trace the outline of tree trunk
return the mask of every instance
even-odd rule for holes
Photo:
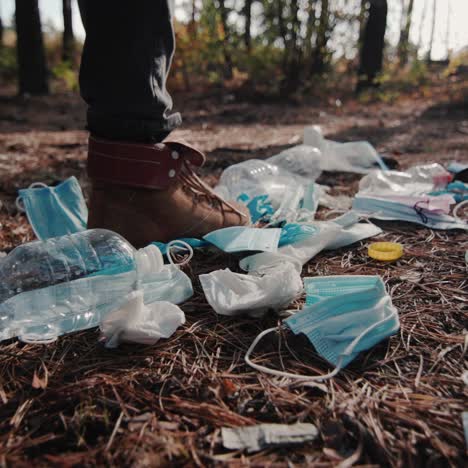
[[[17,51],[19,74],[19,94],[25,94],[26,93],[39,95],[44,94],[48,94],[49,90],[48,83],[48,74],[46,63],[43,39],[42,34],[38,0],[16,0],[16,20],[17,42]]]
[[[3,36],[4,30],[3,23],[1,17],[0,18],[0,49],[3,45]]]
[[[400,37],[398,45],[398,52],[399,60],[401,65],[406,65],[408,61],[409,45],[409,35],[411,27],[412,15],[414,3],[414,0],[410,0],[406,11],[401,13],[405,15],[402,28],[400,33]]]
[[[224,38],[223,39],[223,52],[225,63],[225,69],[224,78],[230,80],[233,76],[233,63],[231,54],[229,49],[230,39],[230,33],[229,28],[227,22],[228,16],[228,12],[224,0],[218,0],[219,9]]]
[[[312,67],[311,63],[313,47],[312,46],[312,37],[314,32],[316,28],[315,21],[315,12],[316,4],[317,0],[309,0],[308,5],[307,13],[308,15],[306,29],[305,43],[304,52],[306,56],[310,62],[310,68]]]
[[[252,6],[253,0],[245,0],[243,11],[245,19],[244,42],[247,52],[250,53],[251,49],[251,32],[252,10]]]
[[[197,35],[197,26],[196,15],[197,13],[196,0],[192,0],[191,13],[191,18],[187,28],[189,34],[193,41],[195,39]]]
[[[359,92],[365,88],[379,85],[376,81],[377,75],[381,72],[383,63],[384,40],[387,21],[387,0],[370,0],[369,14],[364,33],[363,42],[360,55],[360,64],[358,73],[359,77],[356,91]]]
[[[361,50],[364,38],[365,27],[367,19],[367,0],[361,0],[361,3],[359,17],[358,22],[359,20],[359,31],[358,48],[359,52]]]
[[[64,28],[63,35],[62,58],[63,61],[72,62],[74,57],[74,47],[75,43],[73,30],[72,15],[72,0],[63,0],[63,12]]]
[[[321,10],[318,28],[316,38],[316,44],[315,46],[312,64],[312,73],[319,73],[323,72],[325,63],[326,48],[329,37],[329,0],[321,0]]]
[[[433,7],[432,18],[431,33],[429,47],[427,55],[427,62],[430,62],[431,60],[433,46],[435,33],[436,15],[436,4],[437,6],[436,0],[433,0]]]
[[[420,50],[421,46],[422,37],[422,33],[427,13],[428,0],[424,0],[424,3],[421,17],[419,29],[418,34],[417,47],[418,51]]]

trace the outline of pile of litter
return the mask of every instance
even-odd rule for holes
[[[373,359],[372,348],[400,330],[399,307],[394,304],[394,292],[388,282],[389,267],[398,270],[398,263],[382,263],[379,267],[380,275],[369,275],[367,263],[380,261],[369,257],[363,264],[348,270],[342,260],[341,268],[346,274],[325,274],[334,262],[304,279],[303,274],[311,274],[310,261],[323,251],[326,259],[334,259],[334,251],[394,230],[389,223],[383,228],[372,223],[370,219],[411,223],[439,230],[468,230],[463,214],[468,186],[438,164],[418,166],[403,172],[388,170],[384,161],[367,142],[342,144],[325,140],[315,128],[306,128],[303,145],[292,148],[265,161],[251,160],[229,167],[222,175],[216,191],[225,197],[244,203],[249,209],[254,227],[228,228],[213,232],[200,239],[177,239],[166,245],[157,242],[137,251],[118,235],[102,230],[86,230],[87,208],[77,180],[72,178],[55,187],[35,186],[20,191],[18,206],[25,210],[33,230],[41,242],[20,246],[2,260],[0,267],[8,280],[0,293],[0,339],[18,338],[27,343],[50,343],[63,334],[100,326],[101,338],[109,349],[127,341],[150,345],[171,337],[186,320],[185,314],[200,308],[200,296],[193,297],[193,279],[181,270],[193,257],[209,252],[227,263],[225,269],[212,268],[198,276],[206,301],[217,314],[238,318],[246,326],[259,331],[256,339],[237,347],[243,351],[246,363],[259,372],[255,375],[267,388],[309,385],[327,392],[321,381],[334,377],[363,352],[368,367],[373,360],[375,373],[385,372],[388,360]],[[288,427],[252,426],[244,431],[223,428],[224,447],[231,449],[261,450],[270,445],[311,441],[318,435],[314,425],[302,424]],[[329,195],[328,188],[315,183],[324,170],[363,174],[357,195],[347,204],[340,198]],[[291,353],[295,361],[294,373],[287,370],[279,347],[291,330],[296,335],[308,337],[308,342]],[[392,261],[418,262],[414,245],[401,238],[402,250]],[[268,344],[277,350],[259,358],[264,336],[271,333],[277,335]],[[320,205],[335,209],[335,215],[324,220],[315,219]],[[231,425],[244,425],[253,422],[234,417],[230,409]],[[406,279],[413,289],[419,280],[415,277]],[[198,410],[185,403],[187,412],[195,415]],[[43,271],[42,264],[54,265],[47,271]],[[306,299],[302,309],[300,304],[304,291]],[[333,367],[323,371],[325,361]],[[395,294],[401,303],[402,292]],[[418,380],[425,378],[421,370]],[[359,365],[353,371],[359,375]],[[176,400],[166,401],[171,406]]]

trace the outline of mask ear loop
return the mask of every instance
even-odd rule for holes
[[[468,200],[465,200],[456,205],[453,211],[453,217],[458,220],[460,221],[464,221],[459,215],[458,217],[458,213],[461,208],[468,205]]]
[[[15,205],[18,211],[23,213],[26,211],[21,196],[18,196],[15,201]],[[28,189],[39,188],[46,188],[49,186],[48,185],[42,182],[33,182],[28,188]]]
[[[316,381],[325,380],[336,376],[341,369],[342,359],[341,355],[334,370],[327,374],[320,376],[310,376],[291,373],[269,368],[265,366],[253,363],[250,357],[254,349],[264,336],[280,328],[278,327],[274,327],[263,331],[257,336],[250,346],[245,355],[245,362],[250,366],[258,371],[270,374],[275,376],[307,381]]]
[[[192,247],[186,242],[181,240],[172,240],[167,245],[167,257],[171,265],[183,266],[189,263],[194,256],[194,252]],[[171,253],[171,249],[182,251],[189,251],[188,255],[182,262],[178,263],[175,262],[173,257]]]
[[[397,315],[397,310],[392,305],[392,313],[388,316],[376,323],[366,329],[353,340],[338,359],[335,369],[327,374],[316,376],[310,376],[291,373],[269,368],[265,366],[253,363],[250,358],[253,351],[262,338],[266,335],[280,328],[278,327],[269,328],[260,333],[255,339],[247,351],[244,358],[246,363],[253,368],[259,371],[280,377],[284,377],[304,381],[320,381],[329,379],[334,377],[339,373],[342,368],[343,356],[351,354],[359,341],[369,332]]]

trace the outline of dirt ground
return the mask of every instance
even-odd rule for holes
[[[197,276],[226,266],[236,271],[237,257],[199,252],[186,271],[194,281],[195,296],[183,306],[188,321],[172,338],[149,347],[127,345],[110,352],[99,343],[97,329],[66,336],[49,346],[26,345],[13,340],[0,344],[0,466],[55,466],[130,465],[135,466],[232,464],[258,466],[337,465],[462,466],[466,450],[460,413],[467,408],[467,391],[462,379],[468,341],[466,332],[468,292],[464,253],[468,248],[467,235],[458,231],[435,231],[403,223],[380,223],[385,232],[379,238],[405,243],[405,256],[390,266],[379,264],[366,257],[366,242],[318,255],[303,269],[305,276],[340,274],[381,274],[400,313],[401,332],[360,357],[330,382],[314,385],[286,383],[257,373],[244,364],[243,355],[256,334],[278,321],[274,315],[259,319],[217,317],[205,301]],[[434,80],[432,86],[402,96],[390,103],[363,103],[351,97],[331,97],[321,102],[248,103],[233,95],[175,96],[175,107],[183,113],[185,125],[172,136],[185,138],[209,155],[203,174],[212,185],[225,167],[247,158],[263,158],[300,141],[305,125],[320,124],[328,138],[344,141],[367,139],[384,155],[395,159],[402,169],[417,163],[468,161],[468,84],[460,76],[446,80]],[[6,252],[34,237],[26,219],[14,206],[17,190],[37,181],[52,184],[74,174],[87,191],[89,187],[85,172],[87,134],[84,130],[85,106],[76,95],[57,95],[45,98],[14,99],[5,89],[0,99],[0,250]],[[315,442],[251,454],[226,450],[221,445],[220,428],[264,422],[293,423],[299,421],[316,423],[321,435]],[[256,359],[296,372],[323,373],[328,369],[306,340],[291,336],[273,336],[257,348]],[[354,194],[360,177],[347,174],[324,174],[319,181],[332,186],[334,193]],[[284,345],[284,340],[303,361],[298,362]]]

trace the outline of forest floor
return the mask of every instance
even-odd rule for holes
[[[385,229],[380,240],[401,241],[405,246],[405,257],[393,264],[380,265],[367,257],[365,242],[335,251],[321,253],[304,268],[304,275],[379,274],[385,279],[401,318],[401,332],[360,356],[334,379],[320,384],[289,384],[255,372],[244,364],[243,355],[256,335],[278,321],[273,314],[262,319],[217,316],[205,301],[197,275],[221,268],[237,269],[237,257],[198,252],[185,271],[193,278],[195,294],[183,307],[188,321],[169,339],[150,347],[126,345],[116,350],[105,350],[95,329],[60,338],[57,342],[46,346],[27,345],[14,340],[0,344],[0,466],[47,465],[71,466],[112,465],[134,466],[235,464],[256,466],[339,465],[462,466],[465,453],[461,411],[467,410],[467,390],[462,378],[468,342],[466,331],[468,292],[464,254],[468,247],[466,234],[456,231],[431,231],[420,226],[391,222],[378,224]],[[266,157],[300,141],[305,125],[320,124],[328,138],[344,141],[367,139],[383,154],[396,159],[402,169],[418,163],[468,161],[468,84],[461,77],[434,81],[431,86],[402,94],[390,103],[360,102],[352,97],[332,96],[323,101],[260,103],[245,102],[232,95],[175,96],[175,107],[183,113],[185,124],[172,136],[182,137],[207,152],[208,158],[202,175],[213,185],[224,168],[243,159]],[[22,99],[10,97],[5,89],[0,98],[0,250],[6,252],[34,237],[25,216],[17,211],[14,203],[18,189],[37,181],[52,184],[74,174],[87,192],[89,186],[85,173],[87,133],[83,130],[85,107],[77,95],[60,94],[49,97]],[[268,422],[294,423],[299,421],[316,423],[321,435],[316,441],[297,446],[264,450],[255,454],[224,450],[219,428]],[[324,373],[328,368],[306,340],[288,335],[263,340],[255,358],[293,372]],[[355,194],[359,176],[327,173],[318,180],[331,186],[334,194]]]

